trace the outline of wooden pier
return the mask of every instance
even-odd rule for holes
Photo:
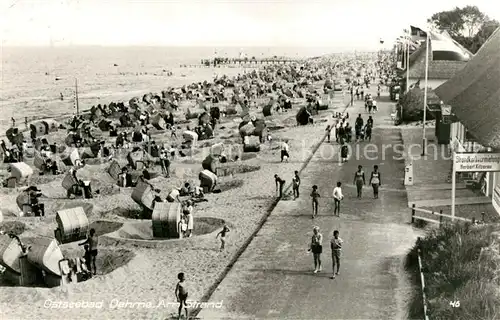
[[[208,59],[201,59],[200,64],[192,65],[181,65],[181,67],[255,67],[261,65],[283,64],[281,65],[299,63],[306,59],[296,59],[283,57],[261,58],[257,58],[253,57],[249,58],[228,58],[218,57],[220,58]]]

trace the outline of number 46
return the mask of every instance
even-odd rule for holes
[[[460,307],[460,301],[450,301],[450,303],[449,303],[451,307],[456,308]]]

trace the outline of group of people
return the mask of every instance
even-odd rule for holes
[[[294,175],[292,179],[293,199],[295,200],[299,197],[300,193],[299,189],[301,181],[299,175],[299,171],[294,171]],[[276,190],[276,195],[278,198],[282,198],[284,196],[283,191],[284,193],[284,186],[286,182],[285,180],[281,178],[278,174],[274,175]]]
[[[8,148],[4,140],[0,140],[0,157],[3,163],[10,163],[23,162],[25,156],[28,152],[28,145],[26,140],[24,140],[18,144],[14,143]]]
[[[322,266],[321,255],[323,251],[323,237],[318,226],[313,227],[313,233],[308,251],[313,253],[314,263],[314,273],[322,272]],[[332,258],[332,274],[331,279],[335,279],[336,276],[340,274],[340,260],[344,241],[340,238],[338,229],[333,232],[333,236],[330,241],[331,254]]]
[[[371,141],[372,135],[373,121],[374,123],[372,116],[369,116],[369,117],[366,124],[364,124],[364,121],[360,113],[357,119],[356,117],[355,125],[355,129],[356,141]]]
[[[71,198],[72,195],[77,196],[82,195],[85,199],[89,199],[93,198],[93,193],[91,185],[91,181],[81,179],[77,176],[78,170],[84,168],[86,164],[85,160],[77,160],[74,165],[70,168],[68,173],[71,177],[75,183],[71,187],[67,189],[67,198]]]
[[[192,237],[193,234],[194,224],[193,209],[194,211],[193,202],[190,200],[186,200],[182,205],[182,212],[178,227],[179,229],[178,231],[180,238],[187,238]]]

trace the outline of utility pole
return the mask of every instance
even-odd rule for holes
[[[79,106],[78,89],[78,80],[79,79],[75,78],[75,104],[77,117],[79,114]]]

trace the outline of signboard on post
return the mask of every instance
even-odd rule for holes
[[[500,171],[500,153],[454,153],[453,155],[452,176],[452,199],[451,214],[453,218],[455,215],[455,208],[456,186],[456,172],[496,172]],[[493,202],[494,206],[499,197],[493,191]]]
[[[491,172],[500,171],[500,153],[455,153],[453,161],[454,165],[455,172]]]

